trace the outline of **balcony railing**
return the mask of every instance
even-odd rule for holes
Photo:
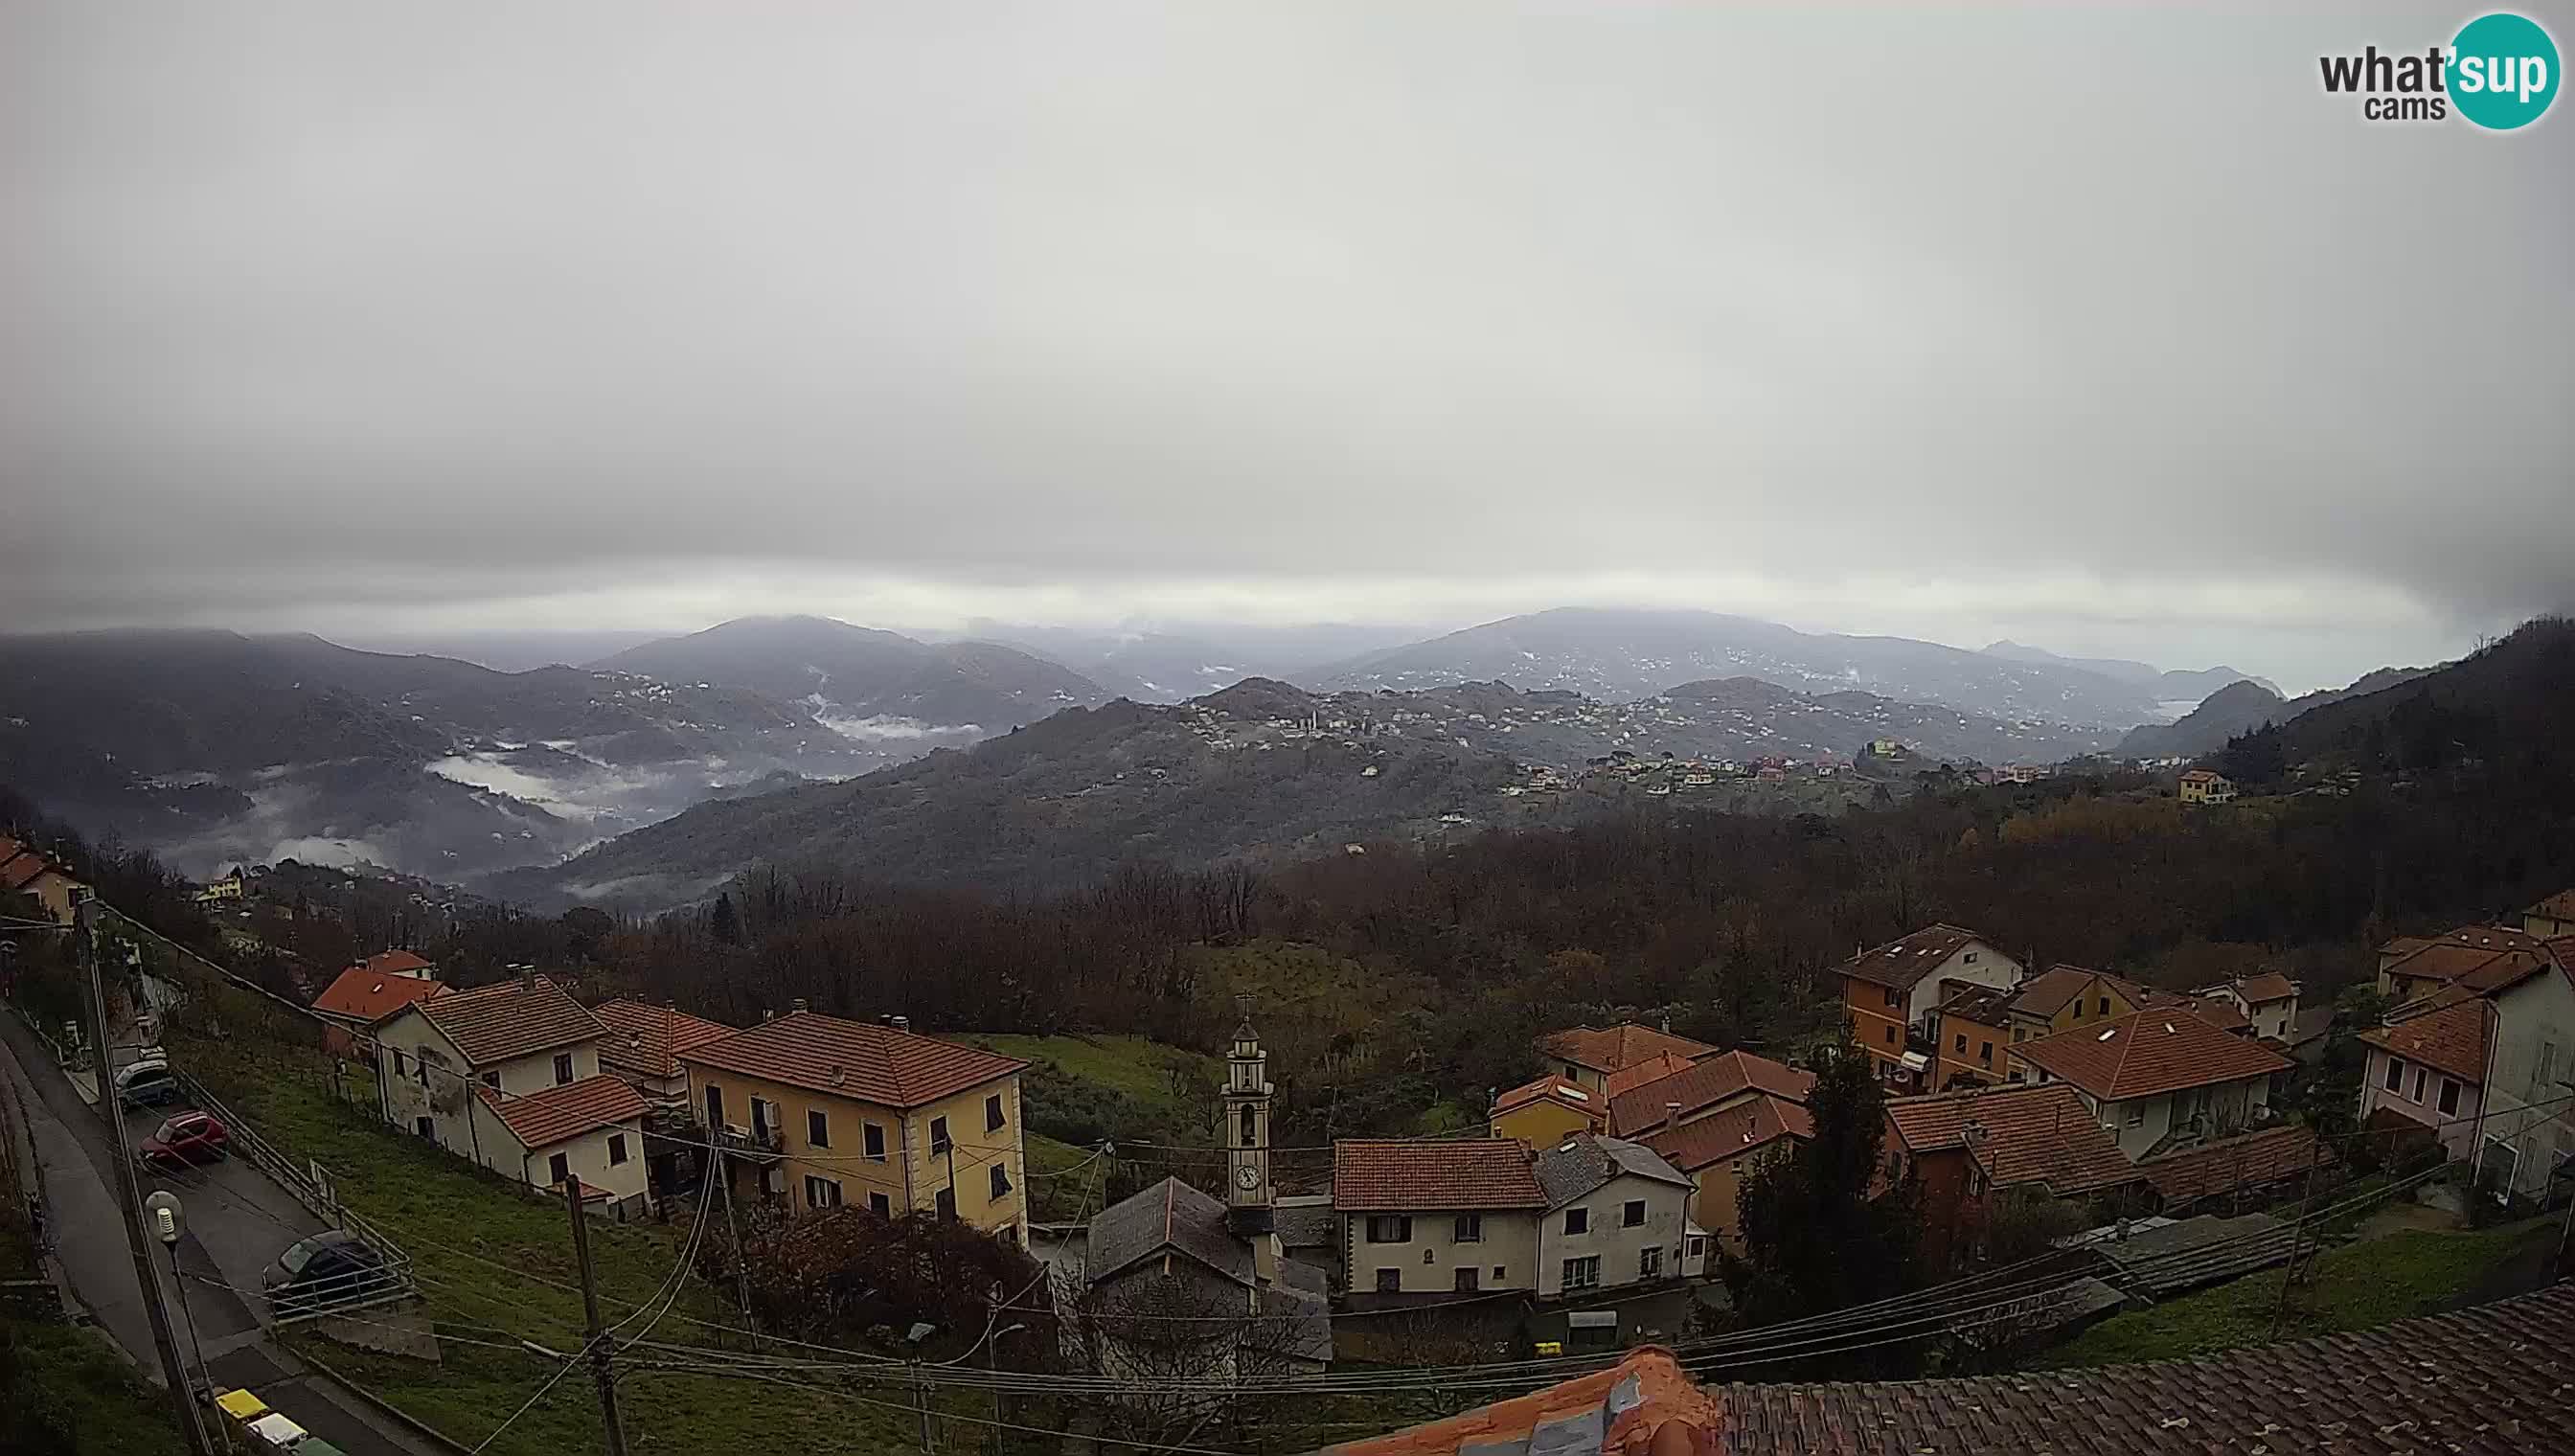
[[[746,1155],[776,1157],[781,1153],[782,1137],[777,1126],[755,1125],[751,1127],[727,1126],[716,1131],[716,1144],[727,1151]]]

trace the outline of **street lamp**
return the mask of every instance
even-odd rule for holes
[[[213,1383],[186,1290],[186,1279],[179,1266],[178,1245],[184,1225],[184,1210],[180,1200],[172,1193],[165,1189],[155,1191],[143,1200],[143,1208],[149,1228],[170,1251],[172,1277],[204,1386],[196,1398],[211,1394]],[[227,1450],[231,1449],[230,1432],[219,1419],[217,1425]]]

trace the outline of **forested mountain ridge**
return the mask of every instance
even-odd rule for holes
[[[2173,723],[2140,725],[2121,737],[2115,751],[2128,757],[2190,756],[2214,752],[2233,736],[2272,724],[2286,724],[2311,711],[2398,686],[2424,676],[2428,670],[2387,668],[2375,671],[2341,690],[2320,690],[2287,701],[2265,685],[2248,680],[2236,682],[2212,694],[2187,715]]]
[[[1645,611],[1568,608],[1515,617],[1313,670],[1299,680],[1319,689],[1428,689],[1466,681],[1501,681],[1525,690],[1563,689],[1606,700],[1645,697],[1689,681],[1748,676],[1801,692],[1854,690],[2006,720],[2118,728],[2155,717],[2160,691],[2057,661],[2026,661],[1902,638],[1812,634],[1749,618],[1696,611]]]
[[[1053,661],[995,642],[925,643],[900,634],[817,617],[737,619],[689,636],[659,640],[622,651],[592,665],[596,669],[644,674],[667,682],[707,684],[748,689],[782,701],[809,705],[813,712],[857,734],[906,737],[947,728],[951,744],[1035,721],[1068,706],[1097,706],[1112,697],[1098,685]]]
[[[1719,769],[1766,759],[1850,762],[1875,738],[1892,737],[1928,760],[2050,761],[2100,747],[2106,738],[2049,725],[2012,724],[1856,693],[1803,696],[1750,679],[1691,684],[1633,704],[1601,704],[1564,692],[1523,693],[1501,684],[1469,683],[1427,692],[1317,694],[1258,677],[1174,708],[1122,703],[1064,713],[995,740],[852,780],[717,804],[597,847],[563,867],[511,876],[495,892],[608,899],[643,908],[688,899],[752,863],[814,865],[909,882],[1045,891],[1081,881],[1131,856],[1197,864],[1245,856],[1273,862],[1375,837],[1445,835],[1472,824],[1564,822],[1652,797],[1789,808],[1835,806],[1868,789],[1761,793]],[[1580,778],[1583,765],[1614,754],[1706,762],[1706,770],[1675,783]]]

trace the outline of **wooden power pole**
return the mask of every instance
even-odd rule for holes
[[[86,980],[89,1039],[98,1091],[98,1106],[109,1133],[119,1206],[151,1332],[183,1435],[195,1456],[209,1456],[209,1448],[190,1380],[181,1359],[142,1221],[140,1185],[126,1134],[121,1093],[116,1084],[108,1034],[108,1014],[103,973],[96,943],[97,903],[85,888],[75,902],[75,951]]]
[[[580,1272],[585,1308],[588,1357],[592,1363],[601,1404],[608,1456],[627,1456],[616,1400],[611,1340],[603,1327],[581,1196],[581,1182],[577,1175],[566,1177],[564,1184],[567,1206],[571,1219],[573,1244]]]

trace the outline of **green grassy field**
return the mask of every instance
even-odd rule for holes
[[[1137,1099],[1157,1109],[1172,1110],[1179,1106],[1172,1090],[1170,1068],[1175,1059],[1212,1082],[1222,1077],[1222,1063],[1216,1058],[1189,1052],[1138,1036],[1035,1036],[1012,1034],[972,1034],[957,1038],[1030,1062],[1051,1061],[1070,1076]]]
[[[0,1449],[41,1449],[39,1431],[52,1435],[68,1429],[78,1456],[178,1456],[187,1449],[165,1397],[144,1383],[98,1331],[0,1317]]]
[[[417,1139],[395,1133],[332,1094],[317,1062],[297,1054],[248,1056],[235,1044],[191,1040],[179,1047],[183,1063],[284,1151],[317,1159],[334,1175],[342,1199],[406,1249],[442,1339],[441,1365],[364,1352],[302,1334],[295,1337],[399,1407],[469,1447],[483,1440],[557,1371],[560,1363],[517,1347],[522,1338],[567,1351],[581,1341],[582,1312],[566,1214],[559,1203],[523,1196],[501,1180]],[[875,1453],[918,1441],[913,1413],[766,1383],[640,1368],[619,1380],[631,1444],[637,1451],[738,1452],[771,1449]],[[593,1222],[590,1241],[606,1314],[618,1321],[660,1291],[678,1263],[681,1237],[671,1226]],[[604,1449],[595,1389],[577,1373],[559,1382],[488,1449],[528,1456]],[[749,1348],[739,1335],[689,1322],[739,1327],[744,1321],[730,1301],[692,1276],[653,1333],[656,1340]]]
[[[2405,1231],[2332,1250],[2317,1258],[2311,1281],[2293,1290],[2279,1338],[2293,1339],[2370,1327],[2438,1309],[2469,1292],[2503,1261],[2555,1241],[2559,1219],[2546,1217],[2474,1232]],[[2083,1366],[2178,1358],[2269,1341],[2284,1272],[2275,1269],[2109,1319],[2034,1362],[2039,1367]]]

